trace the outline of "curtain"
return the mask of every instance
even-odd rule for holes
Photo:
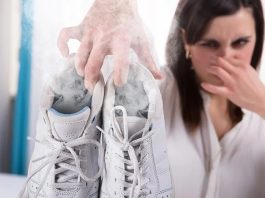
[[[31,72],[31,60],[32,38],[32,0],[21,0],[21,41],[19,55],[20,68],[19,69],[18,92],[15,100],[15,104],[13,122],[12,150],[11,163],[11,172],[17,174],[26,174],[26,167],[27,145],[27,138],[29,127],[29,114],[30,94]]]

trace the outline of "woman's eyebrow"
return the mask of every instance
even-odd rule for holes
[[[248,36],[242,36],[237,38],[232,41],[233,42],[237,41],[241,39],[248,40],[253,37],[250,35]]]
[[[218,40],[210,38],[202,38],[204,39],[200,39],[199,42],[218,42]]]
[[[219,43],[221,41],[216,40],[218,39],[210,38],[203,38],[198,41],[200,42],[215,42]],[[240,39],[249,39],[253,36],[249,35],[247,36],[240,36],[233,40],[232,41],[232,42],[236,41]]]

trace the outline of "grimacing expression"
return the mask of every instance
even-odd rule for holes
[[[217,77],[209,73],[209,68],[212,66],[217,66],[216,61],[217,57],[221,57],[227,60],[228,62],[234,59],[237,59],[246,64],[250,64],[254,50],[256,41],[255,22],[252,13],[252,9],[248,8],[242,8],[233,15],[222,16],[214,18],[210,23],[205,33],[199,41],[191,45],[185,43],[185,48],[189,49],[191,57],[192,65],[195,71],[198,78],[201,82],[207,82],[216,85],[221,85],[222,81]]]

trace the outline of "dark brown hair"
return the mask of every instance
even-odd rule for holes
[[[260,0],[180,0],[172,23],[171,31],[168,38],[166,51],[167,63],[171,70],[176,80],[179,91],[182,116],[185,124],[188,129],[192,131],[200,125],[201,121],[201,113],[203,110],[203,101],[200,92],[200,88],[197,82],[195,73],[191,69],[192,65],[190,59],[186,59],[183,39],[181,30],[184,29],[186,33],[186,42],[189,44],[194,44],[200,40],[204,34],[210,22],[216,17],[235,14],[241,8],[251,8],[255,22],[256,34],[256,42],[251,62],[251,65],[256,69],[260,61],[263,47],[264,33],[264,20],[262,6]],[[233,123],[236,123],[242,119],[243,114],[241,108],[229,101],[229,114]]]

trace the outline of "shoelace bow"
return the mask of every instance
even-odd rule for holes
[[[74,188],[79,186],[80,181],[80,177],[87,182],[92,182],[98,179],[101,175],[103,167],[103,149],[101,144],[95,140],[86,138],[87,137],[81,137],[71,141],[67,142],[60,142],[56,140],[51,137],[49,137],[44,140],[40,141],[36,139],[29,138],[29,140],[32,140],[47,147],[51,149],[51,152],[43,156],[36,159],[32,160],[32,163],[35,163],[41,160],[47,159],[42,163],[41,163],[39,167],[30,174],[27,179],[24,187],[21,193],[21,198],[28,183],[32,177],[48,165],[47,170],[39,186],[38,190],[35,195],[36,198],[43,187],[51,169],[57,164],[59,168],[55,169],[55,176],[61,174],[60,177],[54,187],[59,188]],[[95,145],[98,149],[99,155],[99,169],[97,173],[93,177],[89,177],[85,175],[81,168],[81,161],[82,161],[74,149],[86,144],[91,144]],[[76,183],[64,183],[71,180],[75,178],[78,178]],[[64,175],[62,174],[68,171],[68,174]],[[70,175],[69,172],[73,172]]]
[[[148,125],[139,131],[134,134],[129,138],[128,131],[128,127],[127,114],[126,109],[122,106],[115,106],[112,110],[112,117],[111,121],[112,129],[110,134],[101,129],[102,128],[97,127],[105,136],[115,143],[115,145],[119,146],[122,151],[129,152],[123,156],[119,156],[125,164],[125,169],[118,168],[128,179],[127,182],[125,179],[124,187],[128,190],[124,190],[122,194],[131,198],[136,197],[140,197],[150,193],[150,190],[146,189],[145,185],[149,182],[149,178],[143,178],[140,172],[140,168],[144,162],[144,160],[139,162],[137,157],[141,152],[141,146],[142,142],[149,138],[153,135],[153,131],[149,131],[149,133],[144,134],[150,128]],[[121,130],[117,120],[116,119],[115,113],[118,109],[122,111],[123,126],[123,130]],[[136,138],[139,137],[141,138]]]

